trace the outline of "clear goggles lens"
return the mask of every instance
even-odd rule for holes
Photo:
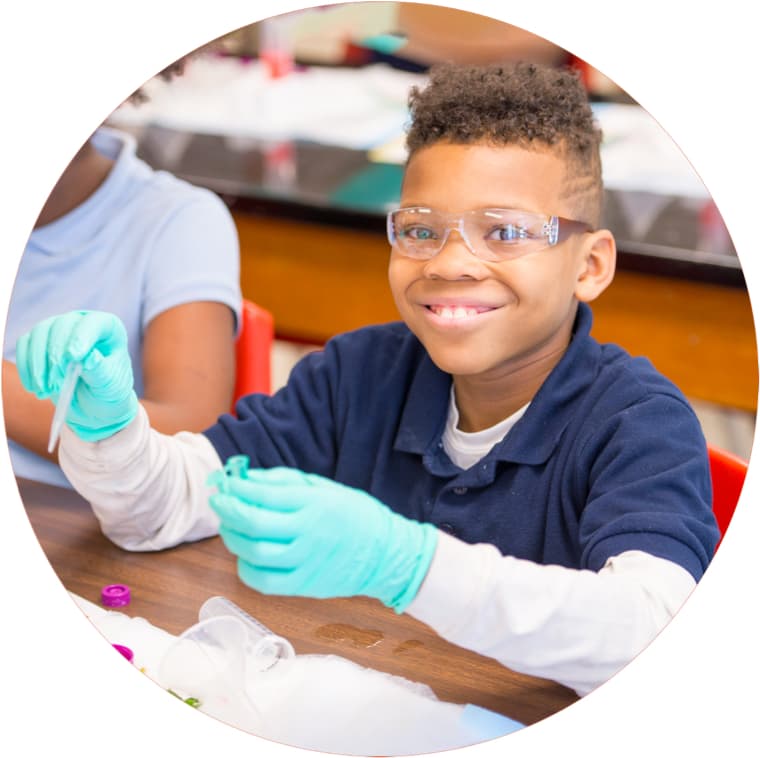
[[[425,207],[398,208],[387,215],[387,231],[390,244],[405,256],[420,259],[429,259],[441,251],[452,229],[458,231],[471,253],[486,261],[498,261],[518,257],[562,242],[571,234],[591,231],[591,226],[583,222],[574,221],[555,216],[546,216],[508,209],[480,209],[468,211],[462,214],[448,214]]]

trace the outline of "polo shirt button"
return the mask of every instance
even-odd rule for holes
[[[457,495],[463,495],[467,493],[468,489],[467,487],[458,486],[453,488],[453,492]]]
[[[440,529],[445,532],[451,534],[455,534],[455,530],[453,525],[449,523],[443,523],[439,525],[439,529]]]

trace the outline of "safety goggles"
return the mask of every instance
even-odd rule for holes
[[[571,235],[591,231],[592,227],[587,223],[554,216],[547,216],[510,209],[491,208],[470,210],[460,214],[451,214],[425,207],[408,207],[390,211],[387,216],[387,234],[391,245],[404,256],[423,260],[432,258],[442,250],[452,229],[458,231],[470,252],[482,260],[496,262],[519,257],[561,243]]]

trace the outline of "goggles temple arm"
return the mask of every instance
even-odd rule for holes
[[[552,216],[543,226],[543,233],[546,238],[549,245],[553,246],[557,244],[559,237],[559,228],[560,226],[558,216]]]

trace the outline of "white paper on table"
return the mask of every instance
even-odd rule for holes
[[[234,58],[203,57],[190,61],[183,75],[168,82],[156,77],[142,87],[150,100],[138,105],[126,103],[108,119],[114,127],[156,125],[180,131],[261,140],[302,140],[371,152],[371,160],[402,164],[406,159],[404,140],[408,117],[408,96],[411,86],[424,86],[427,75],[400,71],[381,63],[358,68],[311,67],[274,80],[268,77],[266,67],[256,61],[244,62]],[[601,151],[605,186],[609,189],[653,192],[657,194],[702,198],[709,197],[704,184],[674,142],[646,110],[635,104],[593,103],[594,113],[604,133]]]
[[[469,704],[454,704],[438,700],[429,686],[360,666],[336,655],[297,655],[291,659],[281,661],[265,672],[248,671],[247,693],[261,716],[261,727],[256,735],[296,747],[354,755],[408,755],[445,750],[474,744],[516,731],[522,725],[498,714]],[[107,611],[72,593],[73,599],[109,642],[125,645],[134,652],[134,664],[157,682],[162,658],[177,638],[143,619],[120,612]]]
[[[150,100],[138,105],[126,102],[108,120],[114,126],[139,126],[150,124],[191,132],[271,140],[303,140],[361,150],[367,150],[402,134],[407,120],[407,98],[410,87],[425,80],[424,75],[398,71],[383,63],[359,68],[310,67],[277,79],[268,78],[266,67],[256,61],[243,62],[232,58],[201,58],[191,62],[183,75],[168,82],[158,79],[150,80],[143,88]]]
[[[592,108],[603,133],[601,152],[604,185],[608,189],[651,192],[657,194],[709,199],[709,193],[693,167],[672,139],[646,110],[637,105],[606,103],[595,103]]]

